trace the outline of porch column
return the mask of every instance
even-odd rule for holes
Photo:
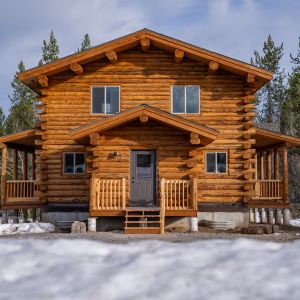
[[[260,179],[263,180],[265,179],[264,176],[265,178],[264,174],[265,174],[264,170],[265,172],[264,167],[264,152],[261,152],[260,157]]]
[[[267,178],[269,181],[272,177],[272,150],[268,150],[267,155]]]
[[[36,163],[35,160],[36,162],[36,157],[35,150],[33,150],[32,155],[32,180],[35,180],[36,178],[36,169],[35,171],[36,167]]]
[[[17,149],[13,149],[13,180],[17,180],[18,178],[18,151]]]
[[[274,152],[274,177],[275,179],[279,179],[280,175],[279,174],[279,151],[277,147]]]
[[[28,157],[27,153],[28,155],[27,151],[23,151],[23,159],[22,174],[22,178],[23,180],[27,180],[28,178]]]
[[[288,202],[288,169],[287,152],[287,148],[285,145],[282,150],[282,158],[283,180],[283,200],[284,202]]]
[[[1,180],[1,203],[4,204],[6,199],[6,182],[7,164],[7,146],[4,144],[1,145],[2,149],[2,163]]]

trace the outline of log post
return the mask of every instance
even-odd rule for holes
[[[34,150],[32,153],[32,180],[35,180],[36,178],[36,155]]]
[[[265,179],[264,170],[265,172],[264,167],[264,152],[261,152],[260,157],[260,179],[263,180]]]
[[[274,177],[275,179],[279,179],[280,175],[279,174],[279,152],[277,148],[276,148],[274,152]]]
[[[267,214],[268,218],[268,223],[273,225],[275,224],[274,219],[274,210],[271,208],[269,208],[268,211],[268,216]]]
[[[275,223],[278,225],[282,225],[282,213],[281,209],[276,209],[275,214]]]
[[[267,179],[270,180],[272,176],[272,150],[268,150],[267,155]]]
[[[27,151],[23,151],[23,159],[22,174],[22,178],[23,180],[27,180],[28,178],[28,157],[27,153],[28,155]]]
[[[191,180],[191,191],[190,189],[191,208],[195,210],[198,210],[198,193],[197,178],[195,177],[193,177],[189,180]]]
[[[282,151],[282,160],[283,178],[283,198],[284,202],[288,202],[288,169],[287,152],[287,148],[285,145]]]
[[[6,182],[7,164],[7,146],[4,144],[2,144],[2,162],[1,179],[1,202],[3,205],[6,199]]]
[[[160,196],[160,234],[164,234],[165,220],[165,205],[166,207],[165,198],[165,178],[163,178],[161,179]]]
[[[124,178],[122,178],[122,205],[124,211],[126,208],[126,179]]]

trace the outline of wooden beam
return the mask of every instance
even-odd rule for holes
[[[287,147],[283,147],[282,152],[282,162],[283,180],[283,200],[286,202],[288,202],[288,168],[287,151]]]
[[[246,82],[249,86],[249,84],[253,84],[255,80],[255,75],[248,73],[246,78]]]
[[[208,67],[208,72],[209,74],[213,74],[216,73],[219,68],[219,63],[218,63],[214,61],[210,61]]]
[[[272,152],[270,149],[267,153],[267,179],[271,179],[272,175]]]
[[[146,38],[141,38],[140,42],[142,51],[144,52],[148,52],[150,48],[150,39]]]
[[[13,180],[18,180],[18,150],[16,149],[11,150],[13,151]]]
[[[35,152],[36,151],[32,152],[32,180],[35,180],[36,178],[36,156]]]
[[[197,162],[195,161],[190,161],[186,163],[186,167],[189,168],[193,168],[197,166]]]
[[[190,133],[190,143],[194,145],[197,145],[201,143],[201,139],[199,138],[199,134],[194,133]]]
[[[1,178],[1,204],[4,204],[4,202],[6,199],[6,182],[7,164],[7,146],[4,144],[2,144],[2,161]]]
[[[27,151],[23,151],[23,159],[22,174],[22,178],[23,180],[27,180],[28,178],[28,157],[27,153],[28,155]]]
[[[111,51],[107,51],[106,54],[107,59],[113,64],[117,62],[117,53],[113,50],[109,50]]]
[[[274,177],[275,179],[279,179],[280,175],[279,177],[279,150],[276,148],[274,152]]]
[[[48,77],[46,75],[42,75],[38,77],[38,82],[41,87],[46,88],[48,87]]]
[[[75,63],[70,64],[70,66],[71,72],[72,70],[75,74],[79,75],[83,73],[83,68],[80,64],[75,62]]]
[[[264,168],[264,153],[263,151],[260,155],[260,179],[263,180],[265,179],[264,176],[265,178],[264,173],[265,175]]]
[[[90,139],[90,144],[93,145],[98,145],[99,143],[100,135],[97,133],[93,133],[89,135]]]
[[[146,124],[148,122],[149,118],[150,117],[144,114],[141,114],[140,117],[140,121],[142,124]]]
[[[176,63],[178,63],[182,62],[182,61],[184,57],[184,51],[177,49],[175,49],[174,54],[174,59]]]

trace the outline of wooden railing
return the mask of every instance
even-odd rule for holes
[[[126,178],[118,179],[108,179],[92,178],[91,202],[91,206],[93,210],[120,210],[120,209],[124,210],[126,205]]]
[[[283,180],[271,179],[269,180],[258,180],[255,187],[256,193],[256,197],[255,195],[254,199],[269,200],[278,200],[283,199]]]
[[[5,196],[6,201],[25,201],[30,199],[32,200],[36,200],[39,198],[35,196],[35,192],[38,191],[38,185],[37,181],[31,180],[7,180],[6,183],[6,198]]]
[[[165,208],[168,210],[180,210],[193,209],[197,209],[197,178],[194,178],[190,180],[173,180],[161,179],[161,191],[162,189],[161,195],[164,195]]]

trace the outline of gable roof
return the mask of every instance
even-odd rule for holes
[[[159,122],[179,129],[191,133],[195,133],[201,135],[201,145],[202,143],[206,144],[212,142],[217,136],[219,132],[217,130],[213,129],[192,121],[170,113],[161,110],[153,107],[146,104],[143,104],[124,111],[120,113],[107,118],[98,120],[87,125],[82,126],[76,129],[71,130],[70,134],[73,139],[82,142],[86,142],[87,138],[89,141],[89,135],[95,133],[103,132],[135,120],[142,116],[146,116]]]
[[[268,71],[237,60],[184,42],[144,28],[143,29],[102,44],[81,52],[73,54],[44,65],[29,69],[18,74],[19,80],[33,89],[37,91],[38,90],[37,81],[39,76],[44,75],[50,76],[66,70],[69,70],[72,63],[76,63],[85,64],[98,59],[104,58],[107,51],[113,50],[117,52],[117,53],[131,48],[138,45],[142,38],[148,38],[153,46],[160,48],[173,53],[175,49],[184,51],[186,57],[199,61],[208,63],[212,61],[219,63],[220,68],[244,76],[250,74],[255,76],[255,88],[258,89],[272,79],[272,73]]]
[[[256,142],[255,148],[263,148],[270,147],[276,145],[285,143],[287,147],[293,147],[300,146],[300,138],[295,137],[283,134],[273,131],[256,127],[256,132],[255,136]]]

